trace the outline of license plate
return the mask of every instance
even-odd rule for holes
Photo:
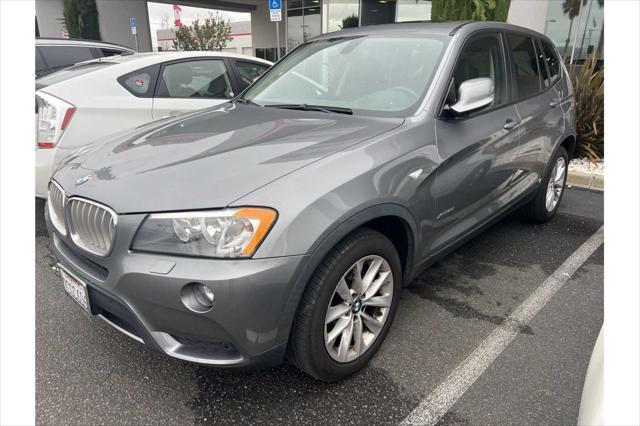
[[[87,289],[86,284],[68,274],[68,273],[61,269],[60,270],[63,281],[63,285],[65,290],[67,294],[83,308],[86,312],[91,313],[89,298]]]

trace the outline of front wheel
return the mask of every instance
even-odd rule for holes
[[[538,188],[535,198],[522,209],[526,217],[537,222],[545,222],[550,220],[554,216],[558,209],[564,192],[567,176],[569,158],[566,149],[561,146],[553,157],[547,172]]]
[[[296,318],[289,347],[289,358],[297,367],[316,378],[325,381],[339,380],[353,374],[367,364],[380,347],[388,331],[396,311],[400,288],[401,271],[399,258],[394,246],[384,235],[370,229],[361,229],[348,236],[329,253],[315,272],[303,296]]]

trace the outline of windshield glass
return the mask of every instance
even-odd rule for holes
[[[314,41],[302,45],[278,63],[245,92],[243,98],[261,105],[292,104],[303,104],[352,109],[356,113],[387,116],[403,116],[412,112],[425,93],[443,49],[444,38],[434,35],[371,36],[333,38]]]

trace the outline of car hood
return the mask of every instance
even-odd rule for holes
[[[54,174],[54,178],[64,189],[67,196],[81,196],[106,204],[118,213],[136,213],[225,207],[248,193],[312,162],[394,128],[404,121],[400,118],[377,118],[308,111],[299,111],[228,103],[214,109],[203,110],[180,117],[152,123],[93,143],[77,151],[61,163]]]

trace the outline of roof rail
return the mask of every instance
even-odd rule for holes
[[[87,39],[77,38],[53,37],[36,37],[35,40],[50,41],[57,41],[78,42],[82,42],[109,45],[116,47],[121,47],[130,50],[134,51],[134,49],[124,45],[116,43],[109,42],[98,40]]]
[[[465,21],[461,23],[457,26],[453,28],[449,34],[451,36],[452,36],[462,27],[470,23],[475,22],[470,20],[469,21]]]

